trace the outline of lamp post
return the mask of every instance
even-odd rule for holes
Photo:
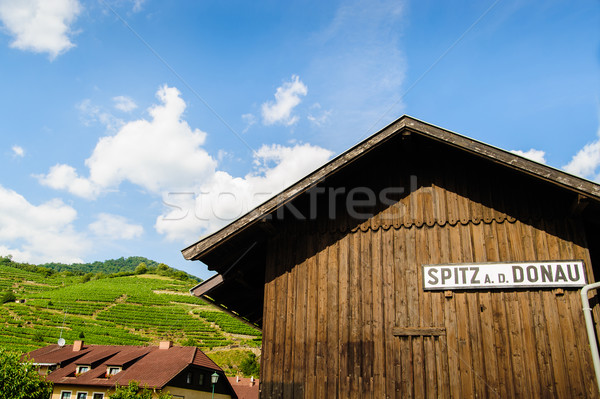
[[[215,372],[211,375],[212,391],[212,398],[214,399],[214,394],[215,386],[219,378],[219,374],[216,372]]]

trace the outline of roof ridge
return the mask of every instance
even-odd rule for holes
[[[194,346],[194,351],[193,351],[191,359],[189,363],[194,363],[197,354],[198,348]]]
[[[379,147],[391,138],[404,131],[420,135],[430,139],[467,152],[534,177],[554,184],[572,191],[592,197],[600,202],[600,185],[586,179],[574,176],[545,164],[540,164],[518,155],[491,145],[417,119],[407,115],[403,116],[350,148],[261,204],[222,228],[185,248],[181,251],[185,259],[192,260],[199,260],[217,246],[223,244],[242,231],[260,221],[267,215],[292,201],[323,180],[331,176],[372,150]]]

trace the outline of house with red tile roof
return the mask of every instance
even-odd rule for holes
[[[54,385],[53,393],[50,399],[105,399],[119,386],[128,385],[130,381],[137,381],[141,387],[153,389],[156,393],[160,391],[169,393],[176,399],[207,399],[212,397],[213,387],[211,377],[215,372],[219,377],[214,387],[214,399],[239,399],[221,368],[196,347],[176,347],[169,341],[161,342],[159,346],[124,346],[86,345],[81,341],[75,341],[73,345],[52,345],[32,351],[28,354],[32,360]]]
[[[239,399],[259,399],[259,380],[252,377],[248,378],[237,376],[235,377],[227,377],[230,383]]]

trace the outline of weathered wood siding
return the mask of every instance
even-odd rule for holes
[[[547,186],[533,184],[527,179],[473,166],[419,167],[418,183],[392,206],[379,208],[376,215],[360,222],[340,213],[333,221],[323,217],[315,222],[290,223],[268,242],[263,330],[261,398],[399,398],[418,397],[561,398],[598,397],[578,289],[564,289],[462,291],[453,293],[424,291],[421,273],[423,264],[475,262],[583,259],[587,265],[588,281],[594,281],[582,221],[568,213],[568,199]],[[394,328],[439,327],[416,335],[394,335]],[[403,173],[393,184],[410,186],[410,173]],[[391,178],[383,177],[380,186],[390,185]]]

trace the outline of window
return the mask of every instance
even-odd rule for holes
[[[60,398],[63,399],[71,399],[71,392],[69,391],[63,391]]]
[[[93,399],[104,399],[104,393],[93,393]]]
[[[78,392],[77,394],[77,398],[75,399],[87,399],[88,394],[86,393],[88,392]]]
[[[120,372],[121,371],[121,367],[108,367],[107,375],[110,376],[114,375]]]
[[[186,382],[187,384],[191,384],[192,382],[192,373],[190,372],[187,373]]]
[[[77,374],[81,374],[86,372],[89,371],[90,367],[87,365],[81,365],[77,367]]]
[[[199,376],[198,384],[201,385],[205,384],[204,383],[204,374],[202,373],[200,373]]]

